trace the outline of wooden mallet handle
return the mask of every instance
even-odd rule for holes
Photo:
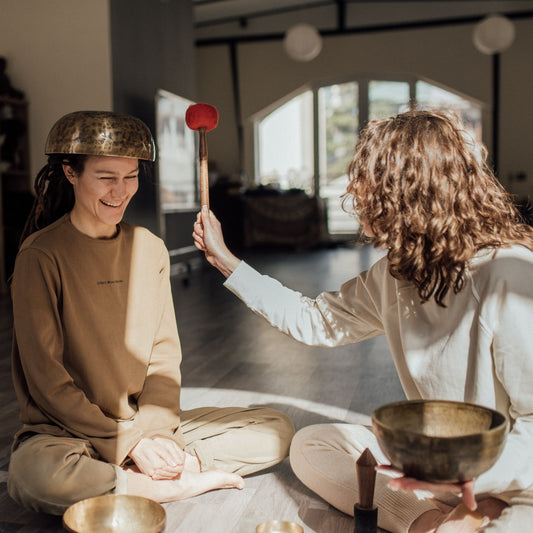
[[[200,194],[201,206],[207,206],[209,209],[209,190],[208,167],[208,152],[207,147],[206,132],[215,128],[218,123],[218,113],[215,107],[211,105],[203,103],[200,103],[189,106],[186,112],[186,122],[188,127],[199,132],[199,153],[200,175]]]
[[[200,194],[201,206],[206,205],[209,209],[209,190],[208,167],[208,156],[206,134],[206,128],[202,126],[199,130],[199,148],[200,180]]]

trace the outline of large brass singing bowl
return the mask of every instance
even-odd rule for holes
[[[166,519],[166,512],[160,504],[152,500],[138,496],[124,495],[104,495],[79,501],[68,508],[63,516],[63,525],[66,530],[73,533],[159,533],[164,528]]]
[[[500,455],[504,446],[508,428],[507,420],[501,413],[478,405],[468,403],[438,400],[415,400],[386,404],[376,409],[372,414],[372,425],[380,447],[393,466],[407,475],[421,480],[453,483],[475,478],[490,468],[496,461]]]

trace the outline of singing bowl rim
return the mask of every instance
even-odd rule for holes
[[[121,495],[111,494],[96,496],[84,499],[77,502],[68,507],[62,518],[63,525],[66,530],[72,533],[85,533],[85,531],[95,531],[91,529],[80,528],[74,521],[75,514],[79,512],[84,508],[97,505],[100,502],[127,500],[136,502],[136,506],[143,505],[151,507],[157,514],[156,519],[150,524],[143,526],[143,533],[158,533],[162,531],[166,522],[166,512],[163,506],[159,503],[152,499],[140,496],[124,494]]]
[[[388,403],[376,408],[371,415],[372,423],[376,423],[381,427],[388,430],[405,434],[410,434],[423,437],[443,439],[460,439],[479,434],[480,433],[471,433],[459,436],[448,436],[430,437],[422,432],[412,431],[403,429],[384,423],[378,416],[386,410],[404,407],[423,405],[440,405],[454,407],[463,407],[467,409],[474,409],[486,412],[492,414],[493,420],[498,420],[492,426],[483,432],[484,436],[502,429],[502,427],[507,425],[507,419],[503,414],[495,410],[481,405],[468,402],[464,402],[448,400],[406,400]]]
[[[374,410],[371,417],[375,435],[384,454],[395,467],[418,478],[431,481],[452,482],[464,481],[476,477],[493,465],[501,454],[508,430],[508,421],[503,414],[493,409],[473,403],[448,400],[406,400],[382,405]],[[415,431],[384,422],[381,418],[384,412],[394,410],[419,409],[423,406],[443,407],[485,412],[491,415],[491,425],[486,430],[453,436],[432,436],[422,431]],[[416,455],[411,454],[409,464],[407,459],[409,446],[401,447],[401,443],[412,443],[414,440],[419,444]],[[459,462],[471,458],[472,450],[485,451],[483,455],[460,466]],[[439,464],[445,458],[449,468],[448,473],[440,469]],[[452,455],[450,447],[453,443],[456,448]]]
[[[303,533],[303,527],[299,524],[295,522],[291,521],[277,520],[269,520],[256,525],[256,533],[271,533],[272,529],[268,528],[275,527],[282,527],[281,531],[284,531],[288,533]],[[280,531],[279,529],[276,531]]]

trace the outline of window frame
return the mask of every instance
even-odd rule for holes
[[[481,111],[481,123],[483,140],[486,145],[487,133],[486,129],[488,108],[487,104],[478,99],[425,76],[401,73],[364,73],[355,75],[332,78],[306,84],[293,91],[264,108],[250,117],[252,123],[253,147],[252,159],[253,165],[253,175],[252,184],[260,185],[259,158],[259,122],[271,113],[294,98],[308,91],[312,92],[312,113],[313,141],[315,149],[313,150],[312,197],[320,197],[320,166],[319,131],[320,123],[318,119],[319,111],[319,102],[318,93],[321,88],[334,85],[354,82],[358,84],[358,104],[359,124],[358,133],[359,135],[369,121],[369,86],[372,81],[402,82],[409,84],[409,100],[408,104],[410,109],[415,108],[417,104],[416,93],[418,81],[422,81],[463,98],[480,107]]]

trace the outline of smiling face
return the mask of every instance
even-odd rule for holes
[[[70,215],[73,225],[82,232],[94,238],[109,238],[115,235],[117,230],[117,224],[122,220],[126,208],[138,188],[139,163],[137,159],[120,157],[98,156],[88,156],[83,171],[78,175],[68,165],[64,165],[63,169],[67,178],[73,186],[75,203]]]

